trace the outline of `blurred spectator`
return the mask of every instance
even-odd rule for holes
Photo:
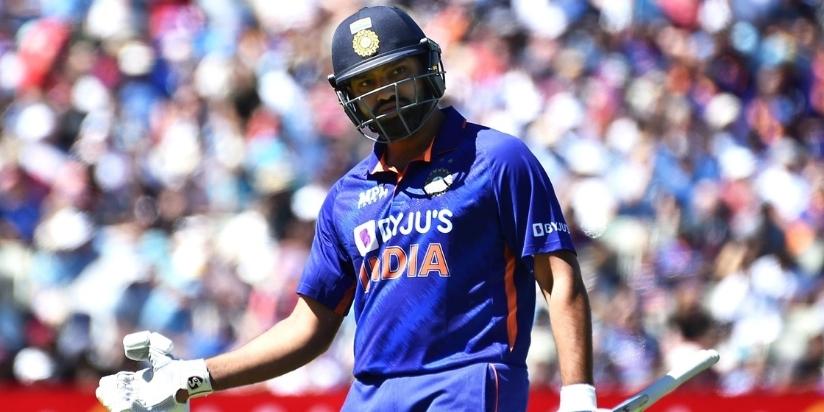
[[[295,301],[294,288],[310,247],[314,219],[328,187],[370,148],[352,128],[327,83],[330,32],[340,17],[367,3],[361,0],[284,2],[274,8],[266,1],[0,0],[0,381],[84,383],[124,366],[118,343],[126,332],[150,328],[172,336],[182,357],[211,356],[256,335],[287,314]],[[824,84],[824,7],[817,1],[628,1],[402,1],[442,46],[449,79],[446,100],[472,119],[523,137],[546,167],[576,235],[580,258],[593,303],[598,386],[626,392],[644,385],[685,353],[713,346],[722,352],[720,364],[693,384],[733,394],[772,389],[824,391]],[[345,386],[351,373],[352,319],[346,321],[332,349],[307,367],[267,383],[267,389],[284,394]],[[534,386],[551,387],[559,381],[548,322],[539,316],[530,361]]]

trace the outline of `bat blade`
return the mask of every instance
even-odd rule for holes
[[[707,349],[698,352],[640,391],[617,406],[611,409],[611,412],[637,412],[642,411],[685,382],[715,364],[719,359],[719,355],[717,351],[712,349]]]

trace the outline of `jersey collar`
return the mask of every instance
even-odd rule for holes
[[[437,135],[430,143],[426,150],[415,161],[431,162],[434,156],[440,155],[455,149],[462,139],[464,130],[466,126],[466,119],[456,110],[452,106],[441,109],[445,116],[444,121]],[[382,143],[375,143],[373,150],[368,159],[367,166],[367,175],[371,176],[377,173],[388,172],[398,173],[398,171],[387,167],[383,161],[386,149],[386,144]]]

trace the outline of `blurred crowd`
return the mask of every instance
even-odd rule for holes
[[[120,342],[125,333],[149,328],[173,338],[179,357],[207,357],[245,342],[287,315],[296,301],[294,290],[309,249],[316,215],[328,187],[371,148],[345,116],[327,82],[331,33],[339,21],[369,1],[349,0],[0,0],[0,384],[52,382],[94,385],[101,374],[137,366],[124,360]],[[813,0],[493,0],[413,1],[399,1],[443,48],[448,81],[444,105],[453,105],[469,119],[522,137],[545,166],[572,226],[594,313],[596,385],[605,390],[629,391],[647,383],[688,353],[711,346],[721,352],[721,362],[693,384],[731,394],[765,391],[824,390],[824,6]],[[262,385],[275,393],[295,393],[345,387],[351,378],[353,321],[349,315],[330,350],[308,366]],[[548,316],[540,303],[529,361],[533,385],[556,389],[560,383]]]

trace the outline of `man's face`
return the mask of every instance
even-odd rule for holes
[[[408,123],[421,120],[419,110],[407,109],[402,111],[402,116],[398,116],[400,108],[417,102],[427,98],[431,94],[423,81],[410,79],[414,76],[420,75],[424,69],[420,60],[414,56],[406,58],[377,67],[361,75],[352,78],[349,84],[350,93],[356,97],[361,97],[357,103],[358,110],[368,118],[383,116],[378,122],[387,135],[401,135],[406,134],[403,118],[409,127],[414,127]],[[392,85],[398,81],[397,87]]]

